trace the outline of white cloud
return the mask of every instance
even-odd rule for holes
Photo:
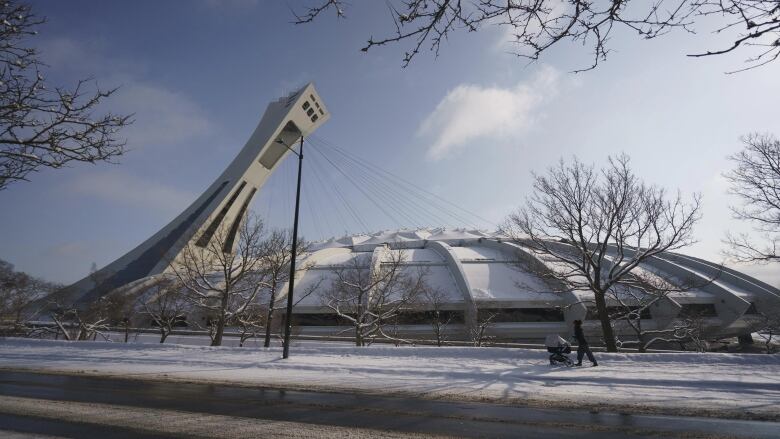
[[[541,105],[555,95],[560,75],[554,68],[544,66],[529,82],[521,82],[511,88],[487,87],[478,85],[464,84],[458,86],[447,94],[428,117],[423,121],[418,130],[418,135],[433,140],[427,152],[428,158],[436,160],[474,144],[476,140],[498,140],[516,137],[531,126],[535,119],[535,113]]]
[[[80,175],[70,183],[68,189],[76,193],[148,211],[156,211],[166,215],[178,214],[196,197],[193,193],[170,187],[166,185],[116,169],[107,171],[88,172]]]
[[[134,77],[138,77],[148,70],[147,64],[142,60],[124,58],[109,50],[105,42],[98,39],[77,42],[68,38],[59,38],[43,39],[36,47],[41,53],[41,57],[51,69],[44,69],[44,73],[56,71],[62,73],[71,74],[79,78],[94,77],[102,84],[107,81],[114,82],[123,82]]]
[[[160,86],[141,82],[134,82],[123,85],[112,100],[111,105],[112,110],[121,113],[133,113],[135,122],[121,133],[127,138],[131,148],[178,144],[214,133],[215,128],[202,108],[186,95],[172,91]]]
[[[146,67],[142,60],[129,59],[113,54],[99,41],[84,43],[64,38],[57,38],[43,41],[39,47],[46,62],[59,71],[66,71],[76,78],[95,76],[101,88],[106,89],[119,86],[117,93],[104,101],[103,109],[118,114],[133,114],[134,123],[120,132],[120,136],[127,139],[131,149],[173,145],[182,143],[211,134],[217,131],[205,112],[198,103],[186,95],[145,78]]]

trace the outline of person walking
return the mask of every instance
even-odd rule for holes
[[[599,366],[592,352],[589,347],[588,343],[584,335],[582,328],[582,320],[574,320],[574,338],[578,341],[577,357],[577,361],[576,366],[582,366],[582,360],[584,355],[587,355],[588,359],[591,361],[593,366]]]

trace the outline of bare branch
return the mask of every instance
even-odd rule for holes
[[[213,346],[221,345],[225,326],[240,319],[246,320],[248,315],[256,313],[259,297],[267,285],[268,273],[263,266],[263,246],[264,232],[263,221],[249,213],[239,227],[237,247],[235,251],[227,251],[228,245],[232,238],[227,227],[221,227],[214,233],[208,243],[202,245],[196,240],[190,240],[171,265],[173,273],[186,291],[190,303],[204,312],[209,318],[209,327]]]
[[[103,90],[96,86],[93,92],[86,89],[91,80],[80,80],[72,90],[56,87],[47,87],[42,73],[43,63],[39,60],[37,51],[26,46],[26,40],[37,34],[36,28],[45,21],[32,14],[30,6],[9,1],[5,1],[0,4],[0,190],[4,190],[12,183],[29,179],[31,173],[47,168],[61,168],[72,162],[111,162],[125,152],[125,141],[117,137],[119,130],[132,122],[130,115],[119,115],[111,113],[95,114],[104,100],[115,93],[116,89]]]
[[[649,1],[613,0],[509,0],[388,0],[388,7],[394,30],[390,35],[380,38],[371,37],[361,50],[367,51],[377,46],[409,42],[410,47],[403,56],[402,64],[405,68],[426,47],[436,55],[451,34],[458,31],[475,32],[486,26],[497,26],[509,28],[513,37],[514,53],[519,57],[535,61],[546,51],[564,41],[588,46],[592,54],[592,62],[574,72],[593,69],[610,54],[609,42],[616,30],[625,29],[642,39],[654,39],[677,29],[693,33],[695,21],[713,16],[721,16],[727,24],[716,29],[716,33],[735,32],[731,46],[722,49],[689,55],[695,57],[718,55],[758,47],[760,52],[746,60],[750,66],[740,71],[761,66],[777,59],[780,54],[780,6],[777,0],[655,0]],[[296,15],[296,23],[309,23],[329,8],[336,9],[338,18],[344,16],[345,3],[337,0],[320,0],[317,6],[305,8],[301,15]]]
[[[322,294],[323,304],[335,312],[338,316],[352,325],[355,332],[355,341],[357,346],[366,346],[377,335],[388,336],[382,327],[391,322],[426,290],[425,279],[426,273],[423,269],[413,272],[404,266],[405,256],[404,250],[390,250],[385,247],[376,260],[365,254],[354,257],[348,262],[332,269],[334,278],[329,289]]]
[[[727,234],[726,241],[729,247],[727,255],[740,262],[767,262],[780,260],[780,253],[778,253],[778,240],[780,240],[780,142],[772,134],[753,134],[741,138],[745,149],[729,158],[735,165],[734,169],[723,175],[730,183],[730,193],[737,196],[741,202],[739,206],[730,206],[734,217],[751,223],[764,242],[758,244],[746,234]]]
[[[661,188],[643,183],[631,170],[628,155],[608,159],[608,165],[599,171],[575,158],[569,163],[562,160],[545,175],[534,175],[534,191],[523,207],[507,219],[504,232],[550,267],[541,272],[542,276],[565,286],[570,290],[587,290],[592,292],[608,350],[616,350],[615,338],[607,307],[607,294],[614,294],[614,288],[646,287],[648,282],[640,283],[636,273],[641,264],[649,262],[655,257],[691,244],[693,227],[700,217],[700,197],[695,194],[689,203],[684,202],[680,194],[671,197]]]

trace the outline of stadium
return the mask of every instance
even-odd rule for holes
[[[528,248],[499,235],[473,230],[443,228],[434,230],[406,230],[381,232],[373,235],[355,235],[313,244],[303,263],[304,269],[296,281],[294,296],[304,295],[294,309],[294,322],[301,334],[334,335],[349,333],[349,325],[329,308],[325,296],[339,269],[356,266],[356,259],[380,261],[393,260],[393,254],[403,253],[401,265],[406,269],[424,269],[426,284],[443,293],[443,300],[435,304],[419,301],[400,313],[397,321],[389,322],[401,337],[431,338],[430,314],[435,308],[447,314],[449,335],[454,339],[468,339],[467,326],[481,315],[489,314],[493,316],[486,332],[496,340],[537,342],[550,333],[569,334],[574,320],[583,320],[586,331],[596,335],[600,329],[589,291],[563,291],[555,286],[537,269],[527,267],[548,265]],[[639,312],[644,330],[672,329],[684,319],[696,318],[705,332],[701,336],[709,339],[749,335],[759,315],[775,305],[780,298],[780,291],[752,277],[704,260],[679,254],[667,254],[638,267],[639,271],[650,272],[665,279],[694,286],[670,292]],[[617,324],[618,334],[630,335],[630,330]],[[286,284],[278,294],[280,302],[285,300]],[[617,307],[618,303],[608,300],[609,307]],[[470,316],[470,309],[478,310],[477,315]]]
[[[574,320],[583,320],[586,332],[599,332],[592,294],[553,283],[547,275],[556,264],[539,256],[520,240],[511,240],[499,234],[472,229],[425,228],[399,230],[349,236],[312,244],[300,262],[295,280],[293,322],[301,335],[350,335],[349,310],[338,314],[327,297],[337,272],[360,267],[369,277],[395,259],[405,271],[423,272],[427,288],[441,293],[435,304],[421,299],[408,302],[380,326],[392,326],[393,332],[403,337],[430,338],[432,313],[446,316],[448,339],[472,340],[471,330],[483,320],[490,320],[484,331],[493,339],[513,341],[539,341],[552,332],[568,336]],[[269,104],[251,138],[223,173],[180,215],[140,245],[101,269],[46,299],[84,308],[110,292],[146,285],[150,279],[172,274],[171,264],[188,248],[214,246],[214,236],[225,236],[219,244],[221,253],[233,253],[240,238],[238,233],[252,199],[287,155],[296,154],[301,165],[304,138],[314,142],[314,150],[359,189],[377,189],[373,202],[387,215],[405,205],[410,214],[435,206],[438,201],[430,199],[430,192],[415,190],[408,194],[378,188],[382,178],[398,185],[398,178],[347,156],[338,148],[310,135],[331,116],[312,83]],[[710,262],[679,254],[666,253],[648,260],[633,271],[663,280],[672,287],[661,297],[646,303],[640,294],[625,302],[619,298],[607,304],[608,310],[635,308],[636,314],[615,325],[618,335],[630,333],[633,322],[647,331],[673,330],[695,322],[703,338],[749,336],[760,317],[778,306],[780,291],[756,279]],[[189,314],[187,321],[203,326],[209,316]],[[286,301],[287,284],[276,291],[277,307]],[[340,156],[343,164],[332,163]],[[343,192],[336,192],[346,202]]]

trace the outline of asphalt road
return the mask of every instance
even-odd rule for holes
[[[634,437],[720,437],[775,438],[780,430],[779,422],[746,421],[683,417],[640,415],[553,409],[542,409],[492,404],[452,402],[350,394],[296,391],[216,385],[144,381],[0,371],[0,436],[29,437],[108,438],[231,437],[381,437],[557,438],[574,437],[611,438]]]

